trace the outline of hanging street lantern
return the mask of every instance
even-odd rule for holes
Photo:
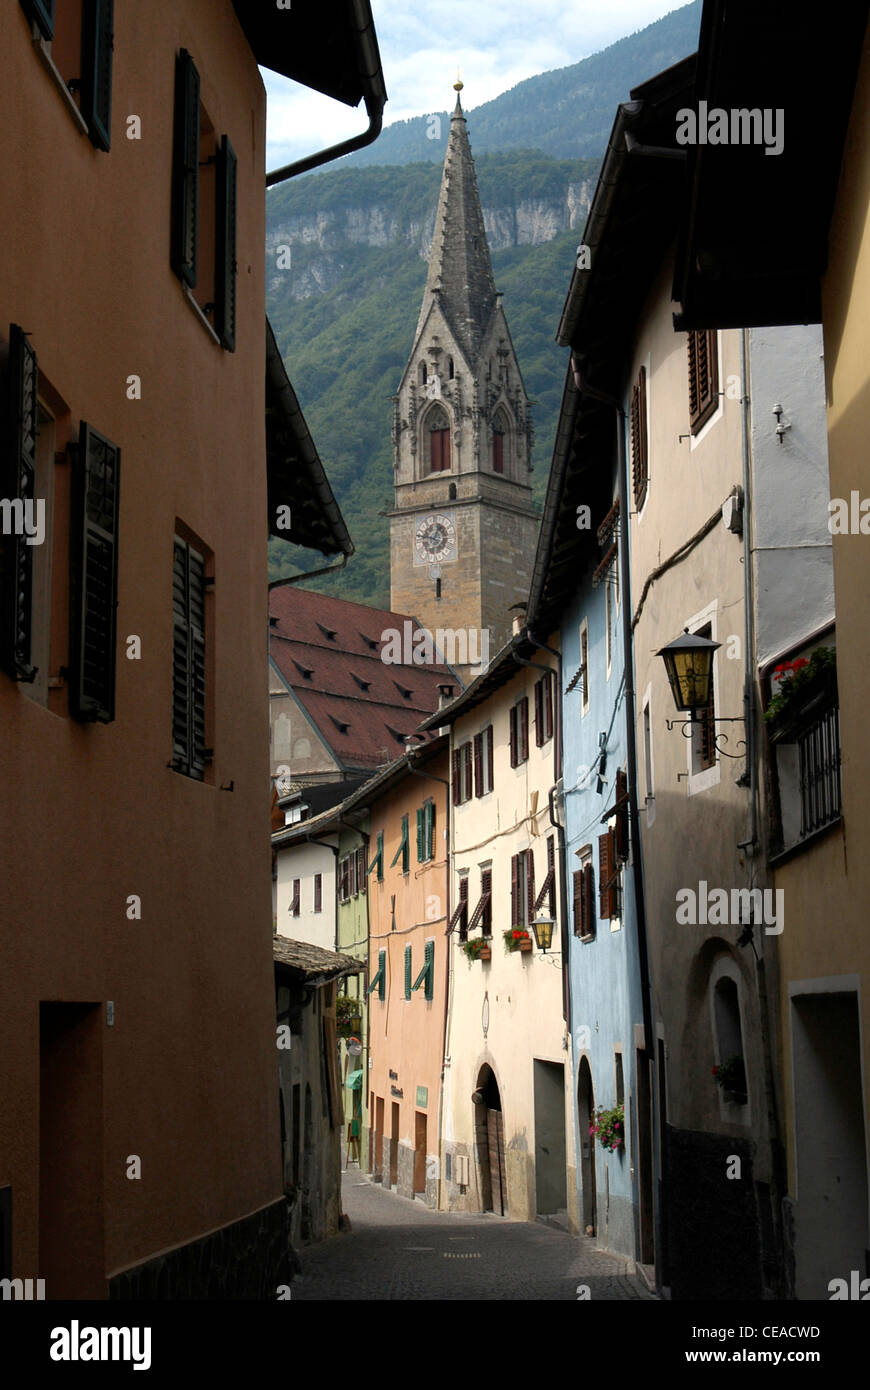
[[[554,918],[533,919],[531,924],[538,950],[545,953],[551,948],[553,932],[556,923]]]
[[[688,712],[692,721],[697,718],[698,711],[708,707],[710,695],[714,652],[722,645],[699,635],[690,633],[686,628],[684,633],[661,649],[657,654],[663,658],[676,707],[680,712]]]

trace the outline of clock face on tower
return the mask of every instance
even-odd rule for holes
[[[435,563],[456,559],[456,532],[453,514],[441,512],[424,515],[416,524],[414,532],[414,564]]]

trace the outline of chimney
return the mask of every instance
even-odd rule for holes
[[[514,613],[512,624],[512,634],[519,637],[526,623],[526,612],[525,608],[521,608]]]
[[[452,700],[454,688],[453,684],[439,684],[438,688],[439,698],[438,709],[441,709]]]

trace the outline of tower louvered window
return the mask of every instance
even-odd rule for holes
[[[37,358],[20,326],[12,324],[11,328],[5,408],[1,485],[8,505],[10,523],[0,535],[0,663],[14,679],[31,682],[37,673],[31,662],[32,620],[33,548],[28,544],[23,525],[29,504],[31,511],[35,498],[36,457],[38,425],[38,373]]]
[[[69,697],[72,716],[83,721],[111,722],[115,716],[116,628],[120,462],[120,449],[85,422],[81,423],[74,463],[71,517],[71,593]]]
[[[430,471],[444,471],[450,469],[450,431],[448,418],[444,410],[439,408],[433,411],[428,418],[427,423],[429,435],[429,449]]]
[[[206,654],[205,645],[205,561],[203,556],[188,543],[176,537],[174,544],[173,587],[173,647],[172,722],[173,766],[175,770],[202,781],[205,765],[211,758],[205,743]]]
[[[713,329],[703,329],[689,332],[687,341],[690,420],[691,434],[697,435],[718,406],[718,355],[717,332]]]
[[[646,401],[646,368],[641,366],[631,394],[630,423],[630,443],[634,501],[638,511],[642,508],[647,495],[648,483],[647,406]]]

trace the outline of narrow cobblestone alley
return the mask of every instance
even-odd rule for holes
[[[652,1297],[624,1259],[597,1250],[592,1239],[575,1237],[547,1225],[514,1222],[494,1215],[471,1215],[436,1212],[370,1182],[356,1168],[343,1173],[342,1200],[353,1229],[301,1252],[302,1274],[292,1283],[293,1300],[463,1300],[577,1300],[579,1284],[587,1284],[591,1300],[648,1300]]]

